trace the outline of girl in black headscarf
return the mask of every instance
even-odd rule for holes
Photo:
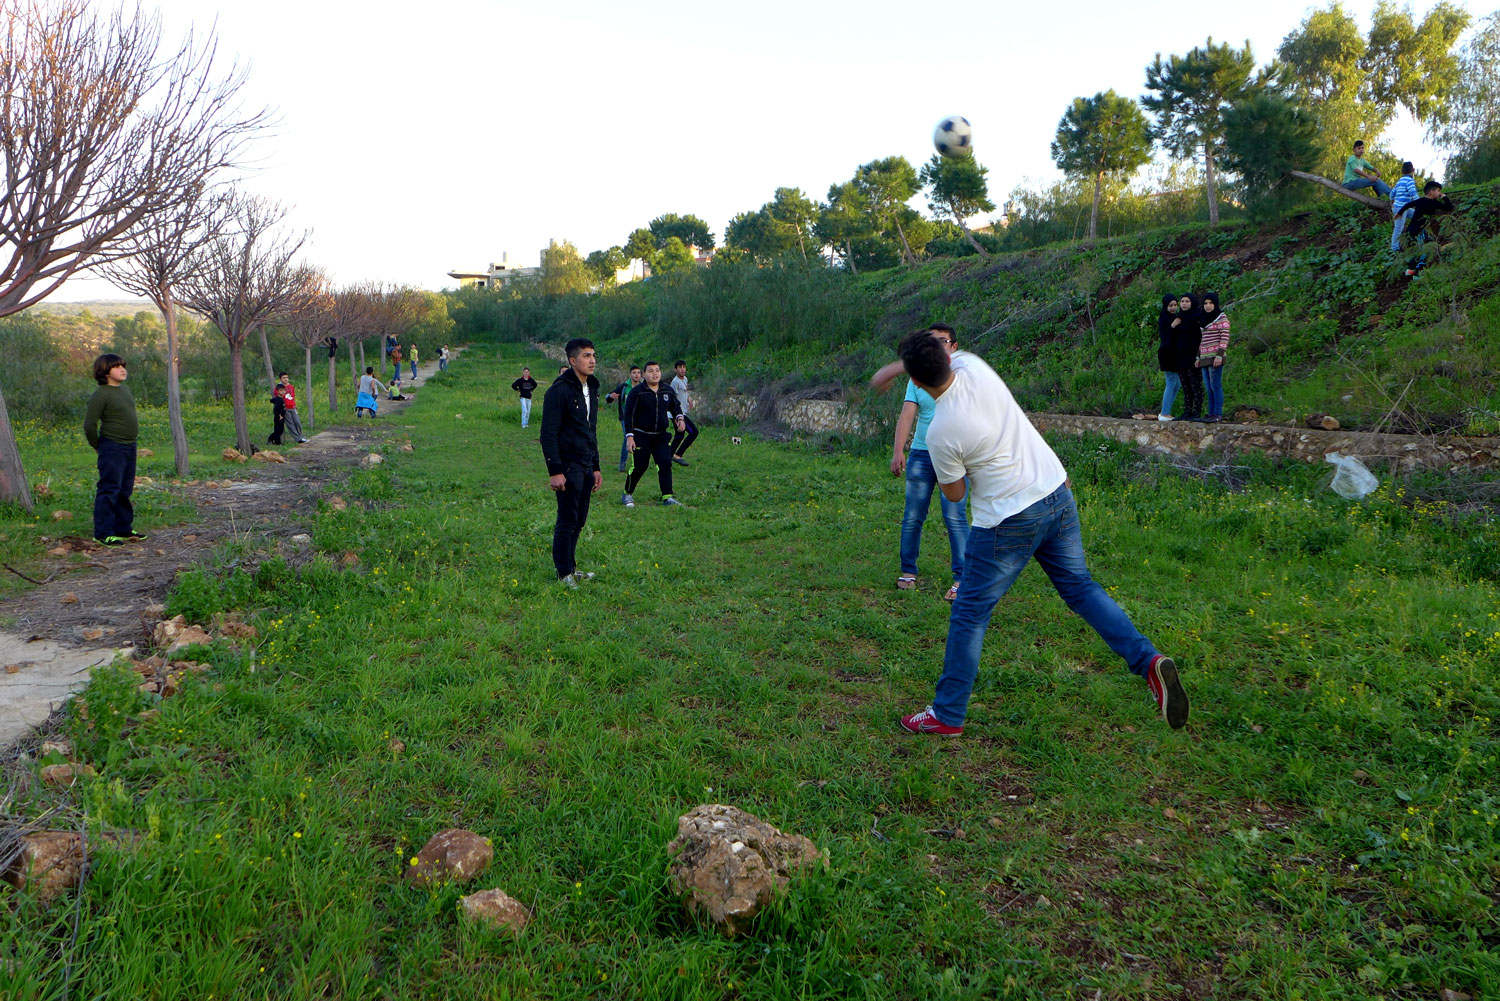
[[[1201,312],[1197,298],[1189,293],[1179,296],[1179,323],[1174,328],[1171,355],[1178,374],[1185,399],[1183,419],[1198,420],[1202,418],[1204,403],[1204,384],[1202,374],[1196,366],[1201,332],[1200,320]]]
[[[1175,399],[1182,385],[1173,354],[1172,343],[1176,328],[1181,324],[1179,312],[1178,297],[1174,294],[1168,294],[1163,297],[1158,320],[1159,345],[1157,355],[1160,370],[1164,375],[1165,387],[1158,418],[1162,422],[1172,421],[1171,412]]]

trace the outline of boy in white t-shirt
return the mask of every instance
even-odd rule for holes
[[[1033,556],[1042,566],[1060,595],[1126,662],[1132,672],[1144,677],[1166,721],[1175,729],[1186,724],[1189,703],[1172,659],[1159,653],[1087,571],[1077,511],[1065,469],[1020,408],[1001,379],[982,359],[966,352],[954,352],[951,362],[942,345],[925,331],[908,337],[899,348],[908,377],[936,400],[935,414],[927,432],[928,451],[941,489],[950,500],[962,499],[967,485],[972,520],[961,589],[952,607],[943,668],[931,706],[899,720],[910,733],[960,735],[978,668],[985,632],[996,605]]]

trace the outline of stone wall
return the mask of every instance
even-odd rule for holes
[[[858,433],[861,426],[858,416],[850,414],[844,401],[806,399],[788,402],[777,400],[771,417],[796,431],[812,433],[823,432]],[[695,405],[696,409],[740,420],[746,420],[754,413],[756,398],[742,394],[729,394],[723,397],[705,400]]]

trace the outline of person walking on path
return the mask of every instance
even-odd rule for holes
[[[1399,253],[1402,233],[1414,214],[1413,204],[1419,200],[1419,196],[1415,181],[1415,169],[1411,160],[1402,163],[1402,176],[1391,193],[1391,204],[1393,216],[1393,228],[1389,249],[1394,253]]]
[[[1204,293],[1197,322],[1201,329],[1196,362],[1201,370],[1207,402],[1207,413],[1201,420],[1206,423],[1221,422],[1224,405],[1223,382],[1223,368],[1230,336],[1230,319],[1222,310],[1218,293]]]
[[[439,355],[439,372],[446,372],[450,355],[449,348],[446,344],[440,348]]]
[[[642,382],[642,369],[633,365],[629,370],[627,380],[623,381],[605,398],[606,402],[616,402],[622,431],[622,441],[617,472],[627,472],[627,440],[629,428],[625,418],[626,399],[631,391]]]
[[[691,446],[698,436],[698,429],[688,414],[690,407],[686,361],[680,359],[674,362],[674,376],[669,385],[681,406],[682,426],[674,436],[671,443],[672,462],[685,466],[690,465],[684,456],[686,450]]]
[[[935,401],[926,391],[909,381],[896,426],[890,467],[892,474],[905,477],[905,504],[902,518],[899,555],[901,568],[895,585],[900,589],[915,589],[917,585],[917,563],[923,529],[937,483],[926,442],[926,435],[935,411]],[[964,553],[970,532],[964,500],[953,501],[940,493],[940,508],[949,541],[952,584],[943,597],[952,602],[958,593],[963,573]],[[939,324],[922,331],[939,340],[950,357],[957,346],[951,326]],[[910,439],[910,454],[905,450]]]
[[[523,367],[522,376],[512,383],[511,388],[519,393],[521,412],[521,425],[523,429],[528,427],[532,403],[532,394],[539,385],[537,381],[531,377],[530,367]],[[560,376],[569,370],[565,368]]]
[[[1342,186],[1347,190],[1353,191],[1371,186],[1379,197],[1388,198],[1391,194],[1391,188],[1382,181],[1379,174],[1368,161],[1364,159],[1365,145],[1364,140],[1358,140],[1353,144],[1352,153],[1346,160]]]
[[[294,441],[298,443],[305,443],[309,440],[304,434],[299,415],[296,409],[295,388],[288,372],[281,372],[279,376],[279,383],[284,388],[285,420],[286,430],[290,433]]]
[[[986,631],[997,603],[1034,556],[1070,609],[1081,616],[1147,685],[1167,723],[1175,729],[1186,724],[1189,704],[1174,661],[1158,652],[1088,572],[1076,505],[1065,469],[1013,398],[1004,382],[984,361],[963,351],[955,353],[956,367],[932,336],[922,333],[908,337],[900,346],[900,357],[910,378],[936,400],[936,411],[926,438],[941,491],[952,501],[964,496],[966,482],[974,517],[965,558],[963,586],[952,607],[942,670],[931,705],[898,721],[907,732],[950,736],[962,733]]]
[[[417,378],[418,358],[418,347],[415,343],[409,344],[410,358],[409,360],[411,373],[411,378],[414,382]]]
[[[577,570],[576,544],[586,522],[592,494],[603,486],[596,432],[599,404],[599,383],[594,374],[597,362],[592,341],[576,337],[565,346],[569,367],[557,377],[545,393],[540,441],[549,476],[549,486],[556,493],[557,513],[551,550],[558,578],[569,588],[576,588],[579,582],[593,578],[595,574]]]
[[[661,385],[661,369],[659,363],[650,360],[645,367],[645,382],[630,392],[625,402],[626,449],[634,455],[634,467],[628,476],[621,504],[632,509],[635,505],[633,493],[652,460],[656,463],[663,506],[677,506],[681,503],[673,496],[671,428],[675,425],[679,434],[686,427],[686,419],[680,408],[680,403],[671,387]]]
[[[87,402],[83,425],[85,438],[97,454],[98,477],[94,506],[94,538],[104,545],[115,546],[147,538],[133,529],[133,506],[131,500],[136,471],[138,419],[132,394],[124,384],[127,379],[127,366],[121,355],[103,354],[93,362],[93,375],[99,387]]]
[[[384,391],[385,387],[374,375],[374,366],[367,366],[364,375],[360,377],[356,408],[356,417],[359,417],[361,410],[368,412],[369,417],[374,418],[378,410],[378,394]]]
[[[286,418],[285,389],[279,382],[274,388],[269,401],[272,407],[273,429],[267,440],[267,444],[281,445],[286,426]]]

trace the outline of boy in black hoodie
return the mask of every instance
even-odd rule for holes
[[[627,480],[621,503],[627,507],[634,507],[633,493],[653,458],[656,462],[663,505],[672,506],[680,505],[673,495],[671,464],[673,460],[671,429],[674,425],[680,434],[686,429],[686,419],[674,390],[661,384],[661,369],[659,363],[650,360],[645,367],[645,382],[631,391],[625,402],[626,448],[634,454],[634,466]]]
[[[566,344],[568,365],[545,392],[540,441],[549,476],[549,486],[556,492],[557,512],[553,541],[553,559],[559,579],[569,588],[576,588],[579,581],[591,579],[595,574],[576,569],[576,543],[586,522],[592,493],[602,486],[596,429],[600,400],[598,379],[594,376],[596,356],[592,341],[577,337]]]
[[[278,383],[273,390],[273,394],[270,400],[273,412],[273,430],[267,440],[268,444],[281,445],[285,426],[285,387]]]

